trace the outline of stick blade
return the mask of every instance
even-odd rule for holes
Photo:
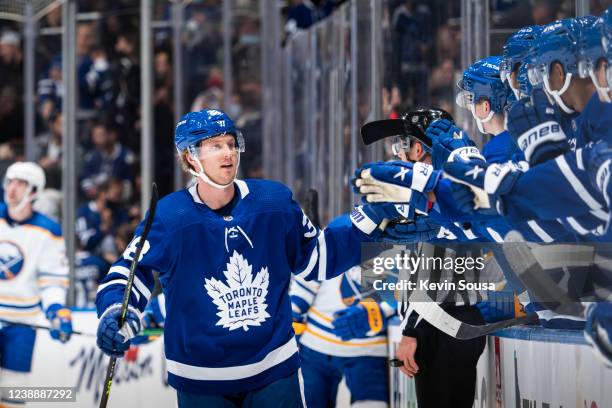
[[[404,121],[401,119],[386,119],[382,120],[374,121],[364,124],[361,128],[361,134],[364,145],[368,145],[387,137],[396,136],[405,136],[406,132],[405,133]]]

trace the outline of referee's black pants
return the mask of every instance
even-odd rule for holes
[[[458,340],[442,332],[423,320],[416,328],[417,336],[417,349],[415,357],[420,370],[415,377],[417,399],[419,408],[471,408],[473,404],[476,381],[476,367],[478,360],[484,349],[486,342],[485,337],[468,340]],[[449,306],[444,309],[452,316],[462,321],[470,324],[481,325],[485,323],[478,309],[474,306]]]

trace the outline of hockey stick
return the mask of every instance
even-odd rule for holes
[[[1,319],[0,320],[0,325],[4,324],[25,327],[29,327],[33,329],[40,329],[50,331],[54,329],[52,327],[40,325],[9,321]],[[73,330],[72,329],[71,334],[87,336],[88,337],[96,337],[96,334],[92,333],[86,333],[79,331]]]
[[[512,231],[506,235],[505,241],[512,244],[503,246],[503,251],[514,273],[534,297],[539,302],[554,313],[584,317],[585,307],[577,301],[572,300],[556,283],[545,271],[541,264],[536,258],[533,252],[526,243],[520,233]]]
[[[384,119],[382,120],[374,121],[364,124],[361,128],[361,134],[364,145],[368,145],[385,138],[393,136],[406,136],[404,121],[401,119]]]
[[[121,328],[125,322],[125,318],[127,313],[130,295],[134,280],[136,269],[138,265],[141,252],[151,227],[155,212],[158,199],[157,185],[153,183],[148,213],[143,230],[142,234],[136,245],[136,251],[132,261],[128,277],[121,307],[120,316],[118,322],[118,327]],[[107,405],[117,360],[117,357],[111,357],[107,370],[103,391],[99,406],[101,408],[105,408]]]
[[[424,291],[413,291],[406,301],[410,304],[405,319],[414,311],[415,311],[425,320],[433,326],[448,335],[457,339],[463,340],[467,340],[487,335],[496,331],[513,326],[521,324],[528,324],[537,321],[537,314],[530,314],[526,316],[513,318],[493,323],[489,323],[482,325],[473,325],[462,321],[452,316],[447,312]],[[399,278],[398,274],[384,271],[383,274]]]

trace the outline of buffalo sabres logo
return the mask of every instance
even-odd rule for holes
[[[223,272],[226,279],[226,284],[215,278],[205,279],[204,287],[218,309],[219,321],[215,324],[231,330],[241,328],[245,331],[249,331],[249,326],[259,326],[270,316],[267,311],[266,297],[268,292],[269,276],[268,269],[264,266],[253,278],[252,267],[244,257],[235,250]]]
[[[0,241],[0,280],[8,280],[12,279],[18,275],[22,269],[24,262],[23,252],[21,250],[18,245],[10,241]]]

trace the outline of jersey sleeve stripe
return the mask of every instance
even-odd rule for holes
[[[125,286],[127,284],[126,280],[122,279],[114,279],[103,284],[99,285],[97,292],[98,294],[104,290],[106,288],[113,285],[121,285]],[[136,302],[139,302],[141,296],[133,287],[132,292],[136,298]]]
[[[566,160],[563,156],[558,156],[555,160],[560,170],[571,186],[577,194],[592,210],[596,210],[602,207],[589,193],[584,186],[579,180],[572,172]]]
[[[543,242],[548,243],[552,242],[555,240],[548,234],[547,234],[545,230],[541,228],[541,227],[536,221],[532,220],[531,220],[527,222],[528,225],[533,231]]]
[[[311,256],[307,265],[305,269],[297,274],[298,278],[303,278],[305,279],[313,270],[317,262],[318,254],[317,248],[315,247],[312,252]]]
[[[138,277],[139,276],[134,276],[134,285],[143,296],[148,300],[151,296],[151,292]],[[127,279],[129,275],[129,269],[123,266],[115,265],[110,268],[108,274],[115,273],[119,274],[123,276]]]
[[[325,236],[325,230],[319,232],[319,235],[317,239],[318,243],[319,251],[320,254],[319,257],[318,280],[325,280],[327,275],[326,271],[327,267],[327,250]]]

